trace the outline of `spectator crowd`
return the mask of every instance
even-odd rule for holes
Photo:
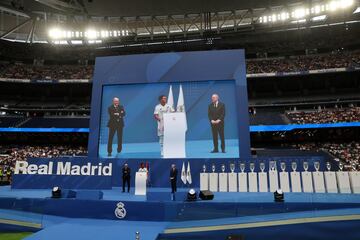
[[[14,64],[8,64],[6,68],[3,65],[3,69],[0,73],[0,78],[19,79],[41,80],[48,79],[54,80],[63,79],[91,79],[93,74],[93,66],[77,65],[51,65],[35,66],[27,64],[16,63]]]
[[[352,53],[342,53],[322,55],[317,55],[301,56],[286,58],[271,59],[257,60],[247,60],[247,74],[260,73],[285,72],[299,72],[303,71],[324,69],[339,68],[360,67],[360,52],[354,52]]]
[[[87,149],[81,146],[77,147],[60,145],[62,146],[29,146],[11,145],[9,146],[0,146],[0,182],[7,180],[9,181],[15,165],[15,161],[25,161],[29,158],[51,158],[65,156],[87,156]]]
[[[360,159],[360,142],[351,141],[353,142],[343,143],[328,142],[326,143],[305,143],[294,145],[292,146],[304,150],[322,150],[327,152],[333,156],[336,161],[342,162],[344,166],[344,170],[360,170],[360,165],[359,167]]]
[[[296,111],[286,112],[286,117],[294,123],[298,124],[317,123],[326,123],[349,122],[353,122],[360,121],[360,107],[351,107],[347,108],[341,108],[327,109],[323,109],[315,111]]]
[[[321,55],[295,56],[287,58],[272,58],[259,60],[255,59],[251,60],[247,60],[247,74],[261,73],[284,72],[297,72],[311,70],[335,68],[360,67],[360,52],[353,52],[351,53],[341,53]],[[29,64],[17,63],[13,64],[9,64],[0,63],[0,78],[19,79],[50,79],[54,80],[61,79],[91,79],[93,74],[93,65],[48,65],[36,66]]]

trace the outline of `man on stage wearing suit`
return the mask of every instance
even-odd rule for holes
[[[208,117],[210,122],[212,133],[213,139],[213,143],[214,147],[211,153],[215,153],[219,152],[218,145],[218,136],[220,136],[221,142],[221,147],[222,153],[225,153],[225,145],[224,128],[225,122],[224,124],[225,112],[225,104],[219,101],[219,97],[217,94],[213,94],[211,98],[211,103],[208,108]]]
[[[171,166],[170,174],[171,190],[172,190],[171,193],[175,193],[177,190],[177,179],[178,169],[177,171],[176,166],[177,165],[173,164]]]
[[[125,163],[123,168],[122,169],[122,178],[123,182],[122,187],[122,192],[125,192],[125,184],[127,184],[127,192],[131,191],[130,190],[130,187],[131,169],[129,168],[127,163]]]
[[[125,112],[124,108],[120,103],[119,98],[114,97],[112,105],[108,107],[109,120],[107,125],[109,129],[109,135],[107,149],[109,158],[110,157],[112,152],[112,148],[113,138],[115,134],[116,131],[117,135],[117,138],[118,142],[117,151],[119,154],[122,150],[122,137],[123,133],[124,121]]]

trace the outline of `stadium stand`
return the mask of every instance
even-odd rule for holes
[[[23,119],[24,121],[24,117],[18,116],[0,116],[0,127],[14,127],[18,125],[16,124],[19,124]]]
[[[338,68],[360,68],[360,53],[356,51],[357,52],[340,52],[318,55],[297,56],[263,59],[251,59],[247,60],[247,73],[250,74],[264,73],[283,72],[299,72],[313,70],[320,70]],[[0,78],[7,79],[28,79],[32,80],[39,79],[50,79],[54,80],[65,79],[91,79],[93,72],[93,66],[91,65],[86,66],[82,65],[48,65],[36,66],[19,62],[13,63],[2,63],[0,70]]]
[[[29,128],[55,128],[53,127],[62,128],[88,128],[89,126],[89,118],[87,117],[34,117],[30,118],[18,127]]]
[[[360,121],[360,107],[349,107],[351,108],[331,109],[321,109],[316,111],[312,110],[286,112],[286,116],[294,123],[298,124],[315,123],[326,123],[349,122],[356,122]]]

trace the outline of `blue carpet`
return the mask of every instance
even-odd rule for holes
[[[62,240],[67,239],[86,240],[97,239],[116,240],[135,239],[135,232],[140,231],[140,240],[155,240],[158,234],[163,231],[167,223],[153,222],[140,222],[103,220],[85,219],[68,219],[63,222],[49,226],[42,230],[26,238],[28,240]]]
[[[186,143],[186,157],[189,158],[239,158],[238,141],[237,139],[230,139],[226,141],[226,153],[209,153],[213,148],[212,140],[188,141]],[[153,142],[151,143],[131,143],[123,144],[123,151],[119,154],[115,154],[117,147],[116,143],[112,145],[114,150],[112,158],[161,158],[160,151],[160,147],[158,142]],[[107,144],[100,144],[99,149],[99,157],[104,158],[108,158],[107,153]]]

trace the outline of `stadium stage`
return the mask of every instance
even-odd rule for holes
[[[186,156],[189,158],[237,158],[239,154],[238,151],[238,144],[239,144],[237,139],[230,139],[226,141],[226,153],[210,153],[212,146],[212,140],[188,141],[186,143]],[[160,147],[158,142],[151,142],[149,143],[133,143],[123,144],[123,150],[120,154],[116,154],[116,150],[112,155],[113,158],[161,158],[160,151]],[[104,158],[108,158],[107,154],[107,144],[101,144],[99,147],[99,157]],[[117,145],[113,143],[113,149],[116,149]]]
[[[214,200],[190,202],[185,201],[187,189],[181,188],[173,201],[168,188],[149,188],[147,196],[136,196],[132,193],[122,193],[119,188],[102,191],[102,198],[97,190],[75,190],[77,195],[70,198],[51,199],[51,190],[47,189],[39,190],[27,190],[13,189],[7,187],[0,187],[0,225],[3,230],[19,229],[38,232],[27,239],[58,239],[87,239],[97,234],[96,226],[108,229],[103,231],[107,239],[119,239],[120,232],[131,238],[135,238],[135,232],[139,231],[142,239],[179,239],[189,237],[216,239],[230,235],[244,234],[251,239],[263,239],[265,231],[268,239],[279,239],[282,231],[287,231],[287,238],[292,234],[291,239],[299,239],[320,234],[328,239],[339,239],[339,234],[346,231],[351,231],[355,233],[347,239],[358,239],[360,235],[355,231],[360,221],[360,195],[352,194],[331,194],[289,193],[285,194],[285,202],[279,203],[273,201],[273,193],[224,193],[216,192]],[[119,202],[123,203],[126,210],[126,216],[122,219],[116,218],[115,211]],[[127,229],[124,234],[123,229]]]

